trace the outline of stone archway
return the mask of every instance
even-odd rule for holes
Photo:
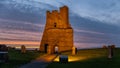
[[[45,44],[44,47],[44,52],[47,53],[48,48],[48,44]]]
[[[54,53],[57,54],[58,52],[58,46],[56,44],[54,47]]]

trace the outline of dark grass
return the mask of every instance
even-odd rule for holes
[[[9,50],[9,58],[10,58],[8,63],[0,63],[0,68],[16,68],[20,67],[20,66],[25,64],[33,60],[37,57],[44,54],[45,53],[41,53],[36,51],[28,51],[24,54],[23,54],[19,51],[13,50]]]
[[[65,63],[54,62],[48,65],[47,68],[120,68],[120,48],[116,48],[115,50],[114,48],[114,57],[112,59],[108,59],[107,56],[108,55],[107,51],[108,53],[107,49],[93,49],[83,50],[79,50],[77,55],[74,56],[79,56],[77,57],[81,56],[89,58],[89,59],[84,60],[80,61],[71,62]],[[70,55],[70,52],[65,52],[67,53],[62,53],[66,55]]]

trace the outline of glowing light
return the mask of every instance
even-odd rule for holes
[[[81,57],[77,57],[69,56],[68,59],[69,62],[78,61],[85,60],[87,58]]]
[[[42,60],[46,62],[51,62],[56,55],[50,55],[46,54],[37,58],[36,59],[37,61]]]
[[[72,56],[68,56],[68,62],[80,61],[88,59],[89,58],[83,57]],[[56,57],[54,61],[56,62],[59,62],[59,55],[57,58]]]

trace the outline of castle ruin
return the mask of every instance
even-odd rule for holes
[[[56,50],[55,50],[57,47],[59,53],[60,52],[65,51],[72,50],[73,44],[73,30],[69,22],[69,10],[67,6],[63,6],[62,8],[61,6],[59,11],[57,10],[53,10],[52,12],[48,11],[46,13],[46,23],[44,31],[41,42],[40,47],[40,51],[43,51],[47,53],[47,54],[51,54],[55,53]]]

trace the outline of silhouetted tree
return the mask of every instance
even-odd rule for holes
[[[112,48],[115,48],[115,45],[111,45]]]
[[[102,48],[106,49],[108,47],[105,45],[104,44]]]
[[[0,51],[8,51],[8,47],[6,45],[2,44],[0,44]]]

